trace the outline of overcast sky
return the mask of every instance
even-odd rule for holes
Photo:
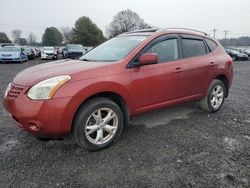
[[[250,0],[163,0],[0,0],[0,32],[6,32],[12,40],[11,30],[16,29],[21,29],[23,32],[22,37],[28,37],[29,32],[34,32],[40,42],[40,39],[46,27],[54,26],[58,28],[65,26],[73,27],[74,23],[80,16],[89,16],[105,34],[105,27],[111,22],[114,15],[118,12],[125,9],[130,9],[138,13],[143,18],[145,22],[151,25],[163,28],[166,27],[183,27],[196,29],[204,31],[212,35],[212,31],[215,27],[217,29],[216,36],[218,38],[223,38],[225,29],[229,31],[228,37],[234,37],[250,35]]]

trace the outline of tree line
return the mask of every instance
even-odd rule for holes
[[[223,39],[219,40],[222,45],[225,46],[250,46],[250,37],[245,36],[243,37],[235,38]]]
[[[6,33],[0,31],[0,43],[8,43],[13,42],[17,44],[22,45],[35,45],[56,46],[60,46],[64,44],[73,43],[81,44],[84,46],[95,46],[107,40],[102,31],[89,17],[83,16],[78,18],[75,23],[73,28],[67,27],[58,28],[54,27],[47,27],[44,32],[41,43],[37,43],[37,39],[34,33],[30,33],[27,39],[22,37],[22,30],[18,29],[13,30],[12,33],[13,41],[9,39]],[[128,10],[123,10],[117,13],[113,18],[110,24],[106,28],[106,33],[108,38],[114,37],[122,33],[140,29],[150,28],[150,25],[144,22],[144,21],[137,13],[127,9]]]

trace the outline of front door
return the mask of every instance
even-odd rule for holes
[[[183,97],[183,79],[182,81],[183,73],[183,64],[182,60],[179,60],[179,48],[177,36],[167,36],[167,35],[157,39],[149,44],[140,54],[149,53],[157,53],[159,58],[158,63],[159,64],[147,65],[139,67],[131,68],[131,91],[135,108],[136,106],[136,113],[142,112],[159,107],[159,108],[177,100]],[[138,58],[135,58],[135,61],[138,61]]]

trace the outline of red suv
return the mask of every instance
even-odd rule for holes
[[[233,72],[233,61],[225,52],[220,43],[206,34],[198,31],[185,29],[167,29],[163,30],[149,29],[122,34],[100,45],[77,60],[62,60],[39,65],[27,69],[19,73],[7,88],[4,99],[4,106],[20,127],[40,138],[59,138],[68,134],[72,134],[77,143],[91,151],[97,151],[110,145],[118,139],[125,125],[129,123],[129,117],[145,112],[189,101],[200,101],[201,108],[210,112],[215,112],[219,110],[228,94],[232,82]]]

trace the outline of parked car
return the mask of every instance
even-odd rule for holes
[[[58,59],[58,55],[56,49],[53,47],[43,47],[41,51],[41,57],[42,61],[44,59]]]
[[[250,56],[250,49],[248,48],[244,50],[243,49],[243,53],[248,55],[249,58]]]
[[[58,54],[63,54],[63,49],[66,47],[61,46],[57,48],[59,49],[57,50],[58,52]]]
[[[68,46],[67,44],[63,50],[63,58],[69,58],[76,59],[80,57],[86,52],[83,47],[82,45],[78,44],[68,44]]]
[[[27,55],[24,53],[24,49],[20,47],[16,46],[7,46],[0,48],[0,62],[9,62],[7,61],[15,62],[19,62],[21,63],[28,60]]]
[[[35,49],[31,47],[27,46],[23,46],[24,49],[26,54],[27,54],[29,60],[34,60],[36,56],[35,51]]]
[[[248,60],[248,55],[243,53],[240,53],[239,51],[231,49],[225,49],[226,53],[230,55],[233,59],[234,60]]]
[[[41,56],[41,52],[40,52],[39,48],[35,47],[33,47],[35,54],[35,56],[36,58]]]
[[[233,60],[225,51],[218,41],[201,32],[185,29],[168,29],[162,30],[150,29],[140,31],[125,33],[105,42],[84,55],[78,60],[66,60],[48,63],[26,69],[18,74],[9,85],[4,96],[4,106],[21,128],[41,138],[59,138],[68,134],[72,134],[77,143],[91,151],[102,150],[117,141],[125,125],[127,125],[131,117],[144,112],[154,110],[189,101],[200,101],[201,108],[209,112],[216,112],[222,107],[224,100],[228,95],[232,83],[233,73]]]

